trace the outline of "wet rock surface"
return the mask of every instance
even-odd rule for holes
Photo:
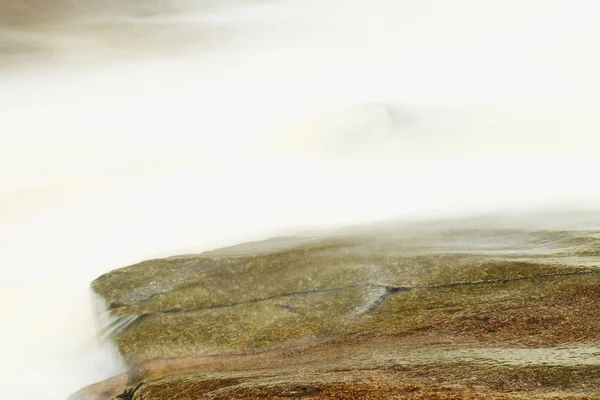
[[[193,399],[197,398],[344,399],[425,399],[600,398],[600,268],[600,233],[596,231],[500,229],[436,229],[404,230],[386,229],[315,238],[280,238],[198,254],[148,261],[107,273],[93,282],[91,289],[105,300],[109,317],[102,333],[111,339],[131,369],[128,373],[82,390],[75,397],[89,399]]]

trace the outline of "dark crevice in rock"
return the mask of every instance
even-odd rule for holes
[[[334,287],[310,289],[302,291],[291,292],[278,295],[257,298],[236,302],[225,304],[220,304],[188,309],[174,308],[162,311],[158,311],[147,314],[160,313],[193,312],[198,311],[234,307],[243,305],[256,303],[290,297],[301,296],[316,293],[322,293],[339,291],[347,289],[366,286],[361,284],[353,284],[353,285]]]
[[[139,383],[139,384],[133,387],[126,388],[124,392],[116,396],[116,399],[127,400],[133,400],[134,398],[135,393],[139,390],[143,383]]]
[[[175,313],[184,311],[183,309],[179,307],[174,307],[176,308],[172,308],[164,311],[162,312],[166,314],[171,313]]]
[[[521,276],[514,278],[495,279],[475,281],[462,281],[436,285],[422,285],[414,286],[414,288],[430,289],[445,288],[460,286],[468,286],[500,283],[505,284],[510,282],[543,278],[550,277],[582,275],[600,274],[600,270],[597,271],[587,270],[581,271],[574,271],[559,273],[548,273],[530,276]]]

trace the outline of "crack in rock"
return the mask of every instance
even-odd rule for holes
[[[475,281],[461,281],[435,285],[398,286],[374,283],[362,284],[357,284],[335,287],[316,288],[251,299],[237,302],[185,309],[178,307],[150,312],[139,315],[128,315],[120,317],[112,322],[105,333],[108,336],[116,336],[138,324],[148,317],[154,314],[161,314],[184,313],[215,309],[234,307],[247,304],[252,304],[272,300],[318,293],[334,292],[352,288],[372,288],[374,292],[367,300],[363,306],[356,309],[359,315],[377,311],[386,301],[391,296],[400,292],[406,292],[416,289],[438,289],[462,286],[472,286],[501,283],[505,284],[511,282],[561,276],[570,276],[600,274],[600,271],[585,270],[560,273],[548,273],[530,276],[522,276],[514,278],[495,279]],[[291,312],[296,312],[298,308],[287,305],[279,306]]]
[[[116,396],[116,399],[127,400],[133,400],[134,398],[135,393],[139,390],[143,383],[139,383],[138,385],[131,387],[127,388],[124,392]]]
[[[468,286],[490,284],[501,283],[505,284],[510,282],[550,277],[562,276],[585,275],[600,274],[600,271],[584,270],[582,271],[574,271],[559,273],[561,272],[553,273],[548,273],[530,276],[522,276],[514,278],[495,279],[475,281],[465,281],[453,282],[445,284],[435,285],[421,285],[413,286],[413,288],[430,289],[444,288],[460,286]]]

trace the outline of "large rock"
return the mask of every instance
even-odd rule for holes
[[[89,399],[163,399],[230,398],[443,399],[475,398],[488,399],[557,397],[600,398],[600,234],[594,231],[487,229],[445,229],[429,227],[416,230],[385,229],[347,233],[325,238],[280,238],[194,255],[152,260],[104,274],[92,283],[92,290],[105,300],[110,323],[103,328],[130,367],[130,373],[82,390],[77,397]]]

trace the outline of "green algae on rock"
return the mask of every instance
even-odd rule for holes
[[[204,253],[148,261],[104,274],[92,283],[92,290],[104,299],[114,326],[107,328],[117,348],[130,367],[130,373],[107,393],[106,399],[125,393],[133,399],[218,398],[533,398],[544,396],[600,398],[600,348],[597,334],[600,330],[600,259],[594,255],[600,248],[598,232],[500,229],[429,229],[409,231],[385,230],[345,234],[326,238],[282,238]],[[92,386],[84,393],[98,393]]]

